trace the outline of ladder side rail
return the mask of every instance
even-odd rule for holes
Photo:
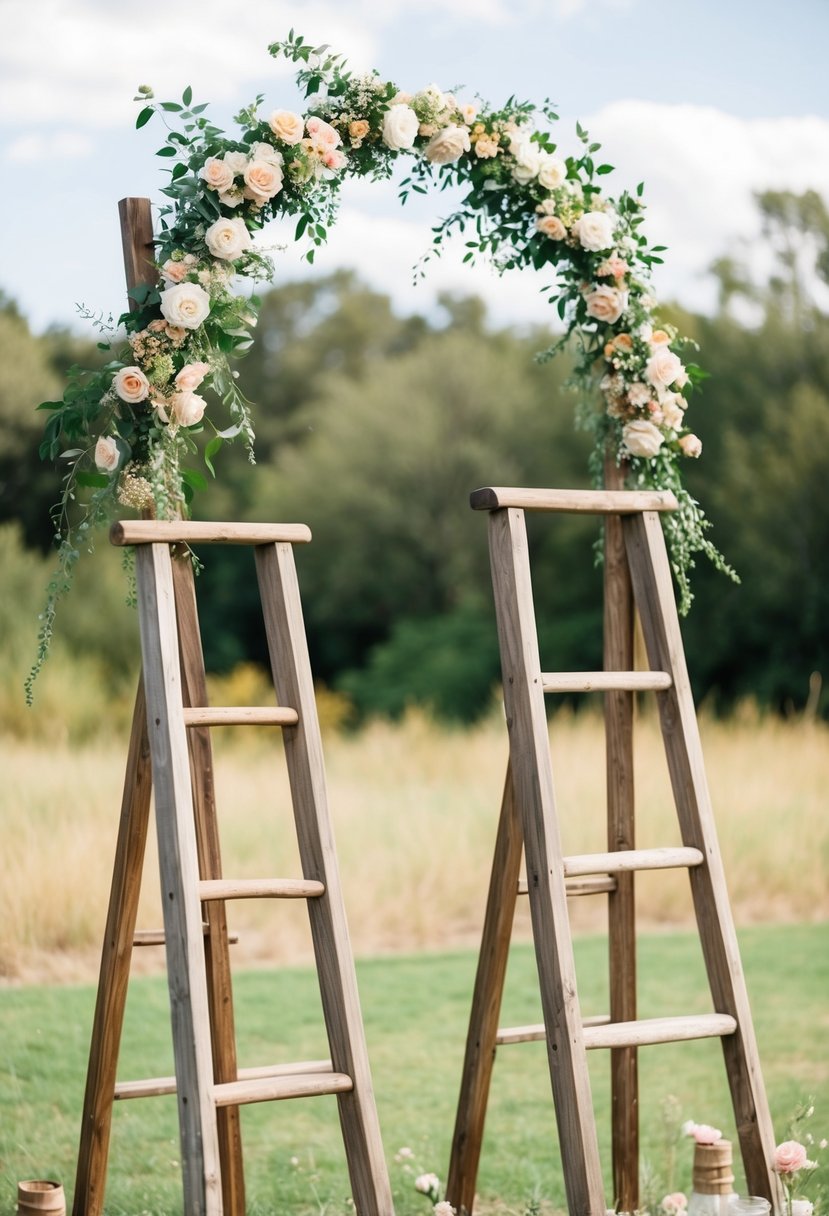
[[[293,551],[288,542],[256,547],[255,556],[271,666],[279,703],[293,706],[298,711],[298,724],[285,728],[283,735],[303,876],[324,883],[325,893],[307,903],[333,1071],[351,1076],[354,1089],[337,1095],[338,1108],[355,1205],[361,1216],[391,1216],[394,1206],[376,1111],[355,972],[343,900],[327,795],[321,738]]]
[[[610,851],[635,849],[635,802],[633,741],[635,700],[631,691],[609,691],[604,698],[606,765],[607,846]],[[610,1049],[612,1172],[615,1204],[622,1213],[639,1210],[639,1112],[637,1047],[632,1046]],[[634,603],[621,520],[618,516],[607,516],[604,521],[603,618],[603,663],[605,671],[632,671],[634,666]],[[635,908],[635,873],[616,873],[616,886],[608,896],[608,952],[610,1020],[614,1022],[635,1022],[637,1015],[637,954]],[[609,458],[605,462],[604,479],[607,490],[624,490],[625,471]]]
[[[637,604],[651,666],[669,671],[673,678],[672,688],[656,694],[668,765],[684,844],[702,850],[705,863],[688,870],[701,943],[716,1012],[733,1015],[737,1023],[737,1031],[721,1039],[749,1193],[767,1196],[776,1210],[779,1206],[781,1187],[771,1167],[776,1142],[762,1077],[736,932],[730,907],[704,766],[696,713],[684,655],[667,552],[658,515],[648,512],[625,521],[625,538]]]
[[[490,553],[515,799],[521,811],[531,914],[547,1042],[547,1050],[569,1208],[571,1216],[604,1216],[606,1209],[577,990],[574,958],[569,928],[561,847],[556,818],[551,761],[535,621],[524,511],[512,508],[491,512],[489,519]]]
[[[110,895],[105,927],[87,1074],[73,1202],[73,1216],[100,1216],[103,1208],[118,1062],[150,814],[152,776],[143,681],[139,680],[132,722]]]
[[[208,928],[203,937],[206,971],[214,1081],[218,1083],[235,1082],[237,1078],[237,1053],[226,905],[221,899],[203,904],[202,914]],[[209,728],[189,726],[186,731],[200,878],[214,880],[223,877],[217,812],[211,735]],[[206,706],[208,702],[204,661],[197,606],[193,565],[189,552],[173,555],[172,572],[182,684],[183,707]],[[238,1106],[220,1106],[216,1113],[221,1169],[224,1216],[244,1216],[246,1206],[240,1113]]]
[[[179,652],[171,556],[168,545],[141,545],[136,552],[137,591],[147,715],[155,788],[156,818],[177,1092],[185,1211],[190,1216],[221,1216],[222,1204],[209,1031],[210,1025],[200,904],[197,897],[198,863],[187,740],[183,714]]]
[[[447,1179],[446,1198],[459,1213],[471,1213],[473,1208],[487,1106],[496,1051],[496,1045],[523,850],[523,841],[515,799],[510,766],[508,765],[503,795],[471,1008],[455,1125]]]

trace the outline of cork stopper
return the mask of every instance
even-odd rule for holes
[[[732,1168],[732,1145],[730,1141],[722,1139],[713,1144],[695,1144],[693,1166],[693,1190],[699,1194],[716,1195],[729,1194],[733,1192],[734,1175]]]

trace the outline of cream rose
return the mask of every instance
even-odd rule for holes
[[[249,158],[245,153],[237,151],[229,151],[224,153],[223,159],[225,163],[230,169],[234,177],[239,176],[243,174],[249,162]]]
[[[288,110],[280,109],[273,112],[270,117],[269,122],[270,129],[281,141],[289,145],[294,145],[299,143],[303,137],[304,131],[304,125],[303,118],[294,112]]]
[[[482,159],[489,158],[494,158],[499,153],[499,143],[492,139],[484,136],[477,139],[474,145],[474,149],[476,156]]]
[[[192,283],[181,283],[166,289],[160,295],[160,305],[162,314],[171,326],[177,326],[193,330],[201,325],[210,312],[210,296],[200,285]]]
[[[251,160],[282,166],[284,162],[283,155],[269,143],[265,142],[258,142],[251,147]]]
[[[175,385],[180,392],[191,392],[198,388],[210,370],[210,365],[205,362],[195,362],[184,366],[175,377]]]
[[[94,458],[97,469],[103,473],[111,473],[116,470],[120,461],[120,454],[115,440],[110,436],[98,438],[94,452]]]
[[[560,219],[553,215],[541,215],[536,222],[536,227],[539,232],[551,239],[557,241],[562,240],[566,237],[567,233],[566,227]]]
[[[565,162],[551,154],[542,154],[538,177],[539,184],[546,189],[555,189],[564,183],[567,176],[567,167]]]
[[[677,355],[671,351],[667,345],[661,344],[656,347],[653,354],[646,364],[646,376],[649,381],[658,388],[668,388],[682,377],[685,372],[685,368]]]
[[[232,186],[234,178],[233,170],[223,159],[211,157],[205,163],[199,172],[199,176],[207,185],[209,189],[219,192],[227,191]]]
[[[174,393],[171,404],[171,410],[173,418],[180,426],[191,426],[201,421],[205,411],[206,403],[202,397],[191,391],[183,391]]]
[[[515,159],[515,163],[512,168],[513,179],[521,185],[527,185],[536,178],[541,167],[543,154],[536,144],[519,136],[511,141],[510,149]]]
[[[223,218],[213,223],[205,232],[205,242],[210,252],[214,257],[228,261],[232,261],[240,257],[245,251],[251,247],[252,241],[244,221],[240,216],[236,218]]]
[[[413,145],[418,132],[419,121],[414,111],[409,105],[401,103],[391,105],[384,115],[382,135],[383,141],[388,148],[395,151],[410,149]]]
[[[660,405],[666,425],[677,431],[683,424],[685,403],[683,397],[679,394],[669,394],[665,395],[664,399],[660,401]]]
[[[145,375],[138,367],[132,366],[120,369],[116,374],[113,381],[113,387],[116,393],[123,401],[133,404],[146,399],[150,391],[149,381]]]
[[[584,295],[588,315],[592,318],[608,324],[614,324],[623,314],[627,305],[627,293],[616,288],[605,285],[600,285]]]
[[[474,122],[477,116],[479,107],[476,103],[465,103],[459,109],[465,123],[471,126]]]
[[[424,155],[429,162],[441,165],[456,161],[466,152],[470,151],[470,144],[469,133],[466,127],[451,124],[433,136],[424,149]]]
[[[185,278],[190,268],[183,260],[176,261],[169,259],[161,266],[161,272],[164,279],[170,283],[179,283]]]
[[[582,215],[573,226],[573,230],[577,236],[583,248],[595,252],[601,251],[611,247],[613,243],[613,223],[611,218],[606,212],[598,211],[591,211]]]
[[[245,196],[259,203],[265,203],[281,191],[283,182],[283,174],[281,164],[275,164],[268,161],[256,160],[250,162],[244,172],[245,190]]]
[[[695,458],[700,456],[702,449],[702,442],[695,434],[690,433],[683,436],[679,439],[679,446],[685,456]]]
[[[663,436],[657,427],[648,420],[638,419],[627,423],[624,427],[622,435],[624,445],[628,452],[633,456],[649,458],[656,456],[663,442]]]

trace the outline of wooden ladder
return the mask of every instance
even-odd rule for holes
[[[292,546],[311,539],[304,525],[130,521],[115,524],[110,537],[116,545],[135,545],[143,673],[134,715],[90,1055],[73,1210],[75,1216],[97,1216],[102,1212],[113,1100],[175,1093],[178,1098],[185,1216],[243,1216],[245,1205],[239,1114],[240,1104],[336,1093],[355,1210],[364,1216],[392,1216],[393,1206],[376,1113],[326,792],[321,741]],[[330,1052],[329,1060],[243,1069],[237,1067],[225,902],[233,898],[306,899]],[[299,878],[227,879],[222,875],[209,728],[229,724],[259,724],[282,728],[302,872]],[[190,545],[218,543],[253,546],[277,705],[233,708],[208,707]],[[154,787],[165,931],[143,937],[166,943],[176,1077],[115,1083],[152,789]]]
[[[605,1216],[606,1205],[585,1052],[595,1048],[610,1048],[611,1066],[614,1207],[627,1213],[638,1209],[638,1105],[637,1050],[641,1045],[713,1037],[721,1040],[749,1192],[778,1201],[778,1183],[771,1169],[774,1140],[705,775],[699,733],[684,656],[668,558],[658,512],[677,508],[673,494],[616,490],[586,491],[486,488],[472,494],[472,507],[489,512],[489,542],[510,750],[472,1006],[448,1176],[447,1197],[460,1213],[472,1213],[490,1082],[498,1045],[546,1040],[569,1212],[574,1216]],[[605,516],[605,669],[595,673],[547,673],[540,668],[525,518],[526,511],[592,513]],[[710,1014],[636,1020],[636,953],[633,880],[636,870],[687,868],[713,1004]],[[564,857],[559,836],[544,695],[604,691],[607,746],[608,852]],[[632,737],[634,693],[655,691],[683,846],[637,850],[634,838]],[[609,898],[610,1015],[584,1019],[580,1010],[566,898],[603,891]],[[516,896],[528,893],[544,1023],[504,1030],[498,1026]],[[633,603],[640,617],[650,670],[633,672]],[[518,883],[523,851],[528,881]]]

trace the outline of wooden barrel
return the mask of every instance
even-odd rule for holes
[[[693,1167],[693,1190],[700,1194],[719,1195],[732,1193],[734,1180],[732,1145],[730,1141],[722,1139],[713,1144],[695,1144]]]
[[[51,1216],[66,1216],[66,1205],[64,1189],[60,1182],[44,1180],[31,1180],[18,1182],[18,1203],[17,1210],[18,1216],[42,1216],[47,1213]]]

